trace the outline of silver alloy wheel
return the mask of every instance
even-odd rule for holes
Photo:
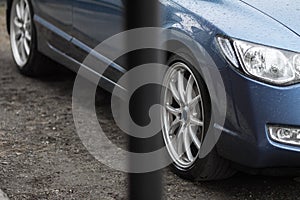
[[[163,137],[170,156],[177,166],[181,168],[186,169],[193,165],[199,154],[204,136],[204,110],[201,92],[196,78],[187,65],[181,62],[175,62],[170,68],[166,74],[163,85],[167,88],[163,93],[163,104],[162,115]]]
[[[11,12],[10,25],[10,37],[13,56],[17,64],[20,68],[24,67],[28,60],[31,52],[32,30],[31,21],[32,19],[29,6],[28,0],[18,0],[13,3],[13,4]]]

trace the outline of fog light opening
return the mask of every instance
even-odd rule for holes
[[[282,143],[287,144],[300,146],[300,129],[295,128],[291,127],[272,126],[271,126],[268,127],[269,131],[269,134],[272,140]]]

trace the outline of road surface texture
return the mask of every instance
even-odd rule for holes
[[[8,198],[6,194],[1,190],[0,191],[0,200],[8,200]]]
[[[127,175],[124,173],[113,170],[94,159],[84,147],[76,133],[72,115],[71,105],[72,101],[72,88],[75,75],[69,72],[62,72],[58,76],[40,79],[33,79],[20,75],[13,63],[7,34],[5,28],[4,8],[0,7],[0,14],[0,150],[0,188],[7,194],[10,199],[26,199],[30,200],[53,199],[61,200],[66,199],[98,199],[102,200],[121,199],[126,199]],[[260,176],[252,176],[240,173],[228,180],[213,182],[189,182],[179,178],[166,169],[164,173],[165,199],[176,199],[180,200],[199,199],[229,200],[236,199],[300,199],[300,184],[292,178],[280,178]],[[115,143],[119,143],[122,138],[119,134],[119,130],[114,125],[110,110],[110,105],[105,99],[109,97],[103,96],[104,102],[98,104],[99,119],[109,136]]]

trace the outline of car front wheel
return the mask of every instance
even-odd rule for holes
[[[171,167],[174,172],[181,177],[191,180],[213,180],[226,178],[232,176],[235,172],[231,168],[229,162],[218,156],[216,149],[214,149],[204,158],[199,159],[199,155],[211,118],[211,105],[208,91],[204,81],[194,67],[189,64],[184,58],[187,54],[180,53],[171,57],[168,62],[169,68],[165,76],[163,85],[168,89],[163,90],[162,97],[162,103],[163,107],[162,112],[162,131],[165,144],[173,163]]]

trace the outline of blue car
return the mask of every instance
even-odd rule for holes
[[[283,1],[251,0],[160,0],[163,28],[177,30],[201,45],[213,60],[223,80],[227,95],[227,108],[225,124],[213,127],[223,132],[213,150],[203,158],[199,156],[211,116],[213,106],[210,89],[201,73],[201,66],[195,66],[183,57],[190,51],[185,45],[177,41],[178,53],[167,54],[169,69],[165,75],[164,82],[171,88],[162,94],[164,108],[161,113],[163,125],[162,135],[171,159],[174,172],[184,178],[192,180],[214,180],[230,177],[239,169],[256,172],[286,172],[288,168],[300,168],[300,162],[300,1],[290,0]],[[51,70],[51,63],[55,61],[75,71],[79,70],[80,64],[93,48],[106,39],[122,31],[124,22],[124,2],[120,0],[7,0],[7,27],[10,37],[13,57],[17,67],[22,74],[30,76],[40,76]],[[125,67],[116,67],[112,64],[110,73],[106,73],[106,89],[113,90],[116,77],[127,71]]]

